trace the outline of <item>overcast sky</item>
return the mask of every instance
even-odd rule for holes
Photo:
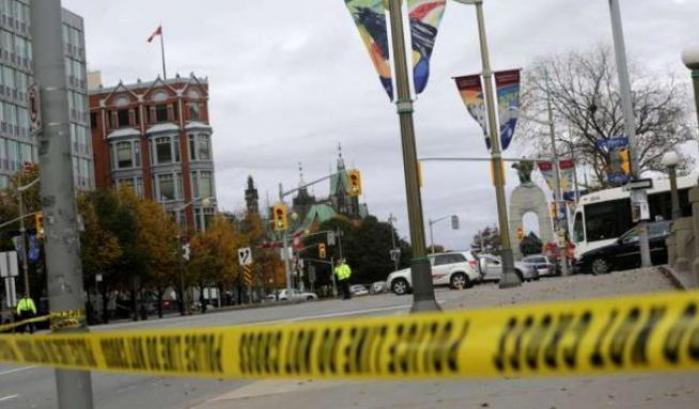
[[[145,40],[161,22],[164,28],[168,73],[209,77],[211,122],[215,132],[213,143],[218,197],[221,209],[234,210],[243,208],[246,175],[254,175],[264,207],[266,191],[274,202],[280,181],[288,188],[298,184],[298,161],[303,163],[306,181],[326,175],[337,159],[337,144],[341,142],[347,165],[363,170],[365,199],[372,214],[383,220],[395,213],[402,236],[408,236],[401,149],[397,117],[379,82],[343,0],[237,0],[233,1],[127,0],[63,0],[63,6],[85,17],[88,69],[102,71],[104,85],[153,79],[161,72],[159,45]],[[485,15],[494,69],[525,68],[534,58],[554,53],[588,49],[600,43],[612,43],[608,0],[485,0]],[[419,156],[487,156],[478,125],[469,117],[450,77],[480,72],[480,61],[474,8],[449,2],[433,54],[430,84],[417,101],[415,117]],[[428,163],[424,165],[423,205],[426,219],[456,213],[462,217],[462,230],[451,232],[446,222],[435,227],[436,242],[455,248],[466,248],[477,229],[496,221],[495,198],[486,163]],[[626,0],[621,2],[628,53],[661,76],[671,70],[689,80],[679,56],[683,47],[699,43],[699,0]],[[526,143],[519,141],[507,151],[507,157],[521,154]],[[320,197],[328,194],[328,185],[320,185],[313,191]],[[508,190],[517,184],[516,174],[509,171]]]

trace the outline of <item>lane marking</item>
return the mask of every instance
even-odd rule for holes
[[[38,366],[34,365],[30,366],[29,366],[17,368],[9,370],[2,372],[0,372],[0,376],[5,375],[7,375],[23,371],[31,369],[38,368]]]
[[[0,397],[0,402],[17,398],[19,395],[17,394],[13,394],[15,395],[4,396],[6,397]]]

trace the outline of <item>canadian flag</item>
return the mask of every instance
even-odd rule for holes
[[[161,35],[162,35],[162,27],[160,24],[157,29],[153,32],[147,40],[148,43],[152,42],[152,41],[156,36]]]

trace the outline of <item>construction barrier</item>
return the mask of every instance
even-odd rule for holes
[[[278,324],[261,324],[227,328],[118,331],[52,335],[0,335],[0,361],[19,364],[149,375],[223,379],[295,378],[340,379],[388,379],[485,378],[596,375],[629,372],[699,370],[699,292],[684,292],[467,311]]]

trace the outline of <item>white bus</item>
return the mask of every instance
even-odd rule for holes
[[[586,252],[612,243],[620,236],[635,225],[632,221],[631,214],[630,193],[619,187],[599,191],[582,196],[574,213],[572,233],[571,237],[576,247],[575,251],[576,259]],[[653,189],[648,191],[648,200],[651,220],[671,220],[671,203],[669,178],[653,178]],[[691,207],[688,200],[688,190],[697,185],[697,174],[678,178],[678,185],[680,205],[683,217],[691,215]]]

